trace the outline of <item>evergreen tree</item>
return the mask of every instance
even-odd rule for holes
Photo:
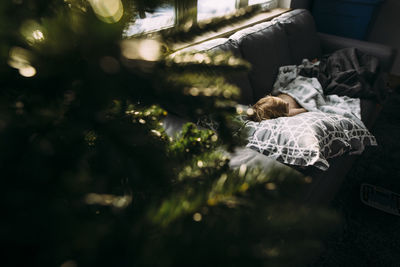
[[[211,55],[197,54],[169,59],[169,44],[192,36],[203,30],[217,27],[215,23],[202,27],[182,28],[153,38],[144,35],[123,39],[123,29],[138,15],[166,1],[78,0],[13,0],[0,2],[0,111],[0,159],[1,193],[3,208],[1,223],[1,247],[7,256],[1,260],[4,266],[182,266],[186,265],[227,266],[299,266],[320,248],[319,235],[338,221],[337,216],[325,210],[302,207],[293,200],[292,193],[307,179],[294,172],[275,170],[263,171],[243,165],[237,170],[230,169],[227,151],[231,151],[244,140],[236,134],[238,126],[235,120],[238,88],[226,83],[222,77],[205,71],[211,67],[221,72],[244,70],[249,66],[228,54]],[[219,127],[217,131],[201,130],[194,124],[186,124],[179,135],[169,138],[162,129],[162,120],[167,114],[168,107],[174,107],[194,121],[200,116],[210,114]]]

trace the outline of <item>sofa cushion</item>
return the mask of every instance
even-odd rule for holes
[[[346,177],[346,175],[349,171],[359,155],[342,155],[342,156],[334,158],[329,159],[328,161],[331,167],[326,171],[315,168],[312,166],[305,169],[298,169],[303,175],[308,177],[309,184],[301,188],[300,189],[300,193],[303,197],[304,202],[310,205],[316,205],[321,206],[329,204],[333,200],[335,195],[339,190],[341,185]]]
[[[288,40],[284,30],[277,24],[269,22],[265,22],[239,31],[229,37],[230,39],[238,42],[242,56],[246,60],[253,66],[249,74],[249,78],[253,89],[254,99],[253,103],[267,94],[271,93],[273,84],[277,75],[279,67],[285,65],[289,65],[291,61]]]
[[[292,62],[291,64],[301,64],[302,59],[306,58],[311,60],[315,58],[319,58],[321,55],[321,51],[319,38],[316,29],[313,17],[308,10],[302,9],[297,9],[290,12],[284,14],[272,20],[275,23],[277,23],[283,27],[287,35]]]
[[[382,108],[382,105],[372,100],[365,99],[361,99],[360,104],[361,112],[361,116],[362,120],[367,127],[367,128],[371,129],[379,115]]]
[[[238,58],[242,58],[242,56],[236,41],[225,38],[217,38],[192,46],[188,47],[177,52],[171,55],[172,56],[180,53],[201,52],[207,52],[212,53],[216,52],[221,51],[231,52],[234,56]],[[253,90],[250,84],[247,72],[243,71],[238,72],[230,73],[222,73],[228,83],[232,84],[236,86],[240,89],[240,98],[239,102],[242,104],[249,104],[253,102]],[[214,70],[209,70],[215,74]]]

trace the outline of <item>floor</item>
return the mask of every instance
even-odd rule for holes
[[[334,208],[342,213],[343,219],[343,225],[340,230],[325,240],[325,251],[315,263],[308,267],[335,267],[339,266],[343,267],[374,266],[395,267],[400,266],[400,217],[388,214],[363,204],[360,199],[360,184],[365,183],[376,185],[400,193],[400,77],[391,77],[390,81],[393,89],[372,131],[378,142],[378,147],[370,147],[362,154],[348,175],[333,203]]]

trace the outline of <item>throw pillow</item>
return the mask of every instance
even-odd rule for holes
[[[355,154],[361,153],[367,145],[377,145],[375,137],[372,135],[361,121],[356,121],[341,115],[317,112],[307,112],[291,117],[281,117],[276,119],[266,120],[260,122],[246,121],[246,127],[249,135],[247,147],[248,147],[286,164],[301,166],[308,166],[312,165],[322,170],[326,170],[330,167],[327,159],[335,157],[346,153]]]

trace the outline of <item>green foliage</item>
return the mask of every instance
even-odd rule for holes
[[[138,12],[152,9],[165,1],[127,1],[43,0],[14,0],[0,2],[0,71],[0,165],[2,203],[5,207],[0,224],[2,249],[8,256],[1,261],[8,266],[94,266],[137,266],[144,265],[175,266],[202,263],[207,265],[258,266],[297,259],[294,255],[300,239],[305,238],[309,245],[303,248],[315,247],[318,239],[311,228],[319,223],[329,225],[336,222],[336,216],[297,207],[289,190],[297,187],[304,179],[292,171],[252,169],[244,165],[236,170],[229,168],[228,152],[241,142],[240,124],[234,120],[239,90],[217,75],[209,73],[210,68],[219,68],[221,72],[249,68],[247,64],[223,54],[200,57],[195,55],[186,59],[171,61],[161,49],[166,37],[150,40],[143,36],[123,41],[122,32],[127,22],[133,20]],[[210,115],[217,127],[215,131],[198,129],[194,124],[187,124],[178,136],[168,138],[162,127],[162,120],[173,107],[185,114],[189,120],[197,121],[199,116]],[[185,29],[173,37],[189,35],[194,33]],[[297,233],[287,232],[289,228],[298,229]]]
[[[213,131],[209,130],[200,130],[195,124],[191,123],[187,123],[182,129],[182,131],[171,143],[169,147],[169,154],[174,157],[178,159],[183,160],[187,159],[187,154],[192,156],[201,154],[216,148],[216,143],[218,139],[217,135]]]

